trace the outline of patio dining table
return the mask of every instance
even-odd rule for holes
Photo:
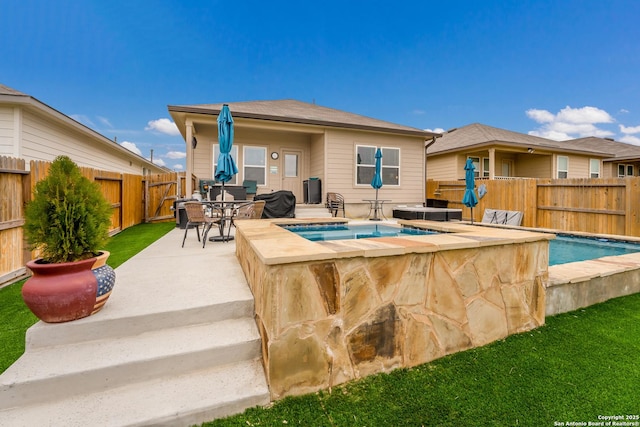
[[[230,230],[232,220],[240,207],[253,202],[248,200],[239,200],[219,201],[221,200],[213,201],[205,200],[200,202],[207,207],[211,212],[210,214],[214,217],[220,219],[219,226],[219,235],[209,237],[209,241],[216,242],[226,242],[234,239],[234,237],[230,236],[230,232],[225,235],[225,228],[228,226]]]

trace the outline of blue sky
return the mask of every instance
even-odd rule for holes
[[[172,169],[184,170],[185,143],[171,122],[166,105],[174,105],[284,99],[294,99],[423,129],[444,130],[477,122],[496,127],[560,140],[595,135],[640,145],[640,2],[611,0],[415,1],[267,1],[19,0],[0,0],[0,83],[30,95],[148,158],[153,148],[154,160]]]

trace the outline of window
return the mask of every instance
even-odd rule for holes
[[[214,144],[213,165],[213,177],[214,179],[217,167],[218,160],[220,152],[219,144]],[[238,155],[238,148],[234,144],[230,153],[237,165]],[[238,179],[237,173],[230,181],[225,183],[231,185],[237,185]]]
[[[469,156],[473,163],[474,167],[474,178],[485,177],[489,177],[489,158],[484,157],[484,158]]]
[[[474,177],[477,178],[480,176],[481,169],[480,168],[480,158],[478,157],[468,157],[472,160],[474,168]]]
[[[483,158],[483,165],[482,176],[485,177],[489,177],[489,168],[490,170],[489,163],[489,158]]]
[[[382,152],[383,156],[382,161],[382,168],[381,172],[382,176],[382,181],[384,185],[392,185],[399,186],[400,164],[400,149],[394,148],[382,148]]]
[[[262,186],[266,185],[266,171],[267,173],[266,165],[267,149],[263,147],[244,146],[244,161],[243,163],[244,179],[256,181],[258,186]]]
[[[356,146],[356,184],[361,185],[370,185],[375,173],[375,153],[378,147],[372,146]],[[381,148],[382,154],[383,155],[381,169],[382,181],[384,185],[399,185],[400,158],[400,149],[394,148]]]
[[[632,165],[618,164],[618,177],[633,176],[634,174],[634,166]]]
[[[568,157],[566,156],[558,156],[557,159],[557,178],[567,178],[568,176]]]
[[[600,176],[600,161],[597,159],[590,159],[590,178],[599,178]]]

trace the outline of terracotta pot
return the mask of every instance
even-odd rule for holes
[[[103,252],[100,256],[81,261],[64,263],[45,263],[40,259],[29,261],[26,266],[32,271],[33,276],[27,280],[22,289],[22,295],[26,305],[40,319],[49,323],[56,323],[74,320],[86,317],[100,310],[111,293],[115,279],[115,273],[111,267],[105,264],[109,252]]]

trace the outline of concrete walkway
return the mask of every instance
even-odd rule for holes
[[[208,242],[205,248],[197,241],[194,230],[190,230],[184,248],[180,247],[184,230],[175,229],[115,270],[117,277],[113,294],[101,312],[87,318],[61,324],[38,323],[27,331],[26,353],[0,377],[0,418],[2,426],[119,426],[150,425],[187,426],[240,412],[249,407],[269,403],[269,394],[261,362],[261,345],[254,319],[253,298],[235,256],[235,243]]]

